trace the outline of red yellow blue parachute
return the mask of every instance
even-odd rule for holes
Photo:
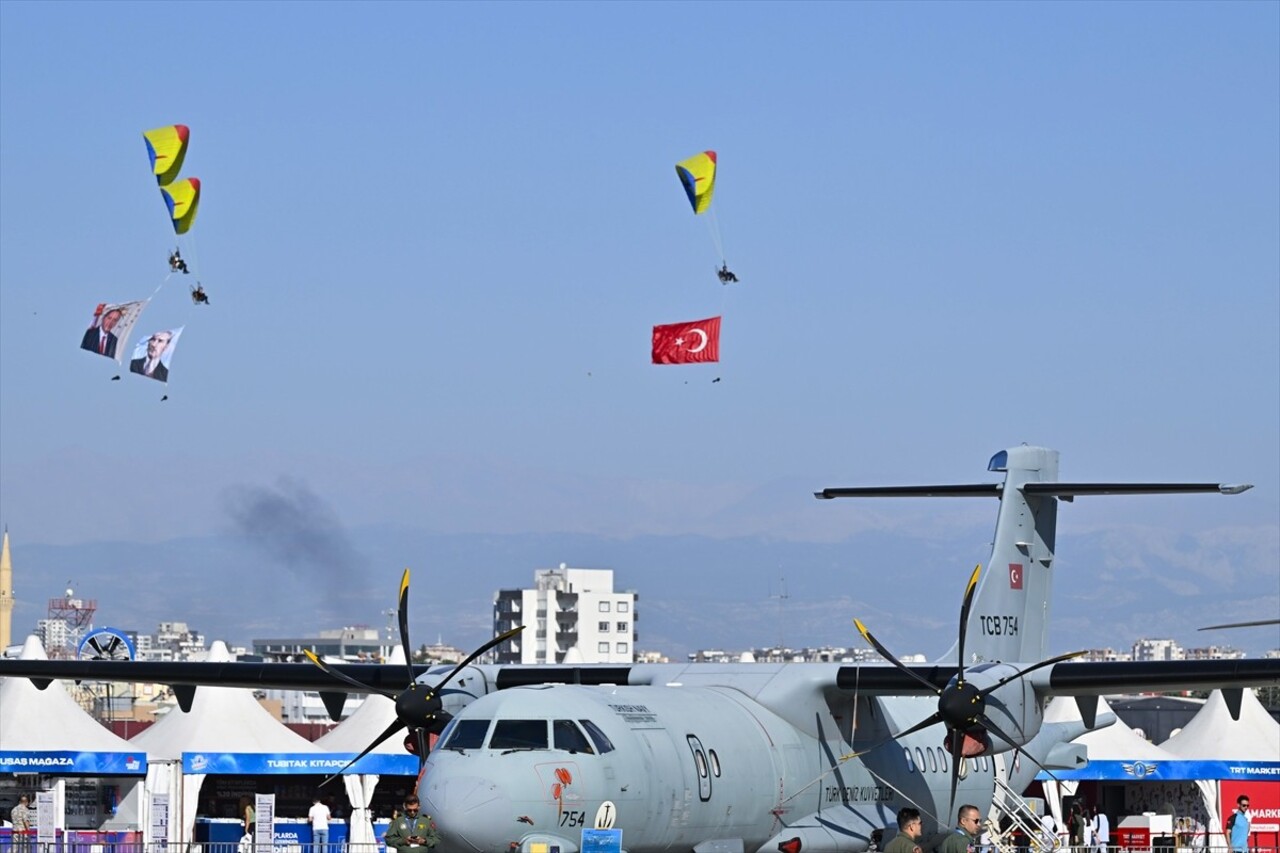
[[[161,187],[161,192],[168,210],[175,233],[179,235],[186,234],[194,223],[200,198],[201,184],[199,178],[187,178]]]
[[[186,153],[189,139],[189,129],[186,125],[177,124],[145,131],[144,136],[153,172],[160,186],[171,184],[181,170]]]
[[[714,190],[717,162],[716,151],[708,150],[675,164],[676,171],[695,214],[701,214],[707,211],[711,204]]]

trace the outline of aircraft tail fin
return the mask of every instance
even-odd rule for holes
[[[966,665],[975,661],[1036,662],[1046,658],[1058,503],[1080,496],[1123,494],[1206,493],[1239,494],[1252,486],[1196,483],[1066,483],[1058,481],[1059,452],[1026,445],[997,452],[991,459],[987,470],[1005,473],[1004,483],[955,485],[837,488],[815,493],[817,498],[926,496],[935,497],[997,497],[1000,501],[992,548],[971,607],[966,630]],[[957,646],[953,645],[940,662],[956,662]]]

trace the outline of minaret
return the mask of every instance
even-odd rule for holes
[[[13,576],[7,527],[3,534],[3,540],[0,546],[0,655],[11,643],[11,630],[12,612],[14,605]]]

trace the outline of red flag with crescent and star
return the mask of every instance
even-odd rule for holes
[[[697,321],[653,326],[652,338],[652,364],[681,364],[719,361],[718,341],[720,329],[721,317],[717,316]]]

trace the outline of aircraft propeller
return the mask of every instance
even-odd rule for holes
[[[439,734],[453,717],[443,709],[440,693],[447,684],[478,657],[523,630],[523,626],[518,626],[495,637],[478,648],[451,670],[445,678],[433,685],[417,683],[411,661],[408,622],[408,593],[410,573],[407,568],[403,573],[398,598],[398,623],[402,647],[406,652],[407,686],[399,692],[375,688],[332,668],[309,650],[304,653],[310,661],[330,676],[367,693],[376,693],[393,700],[395,704],[396,719],[361,752],[339,771],[320,784],[327,784],[402,729],[409,729],[404,743],[407,750],[418,757],[420,775],[428,753],[428,734]]]
[[[925,686],[938,696],[938,710],[927,718],[905,730],[848,757],[862,755],[923,729],[941,722],[946,726],[947,734],[944,744],[951,757],[951,805],[953,809],[961,761],[981,754],[990,747],[989,732],[1017,748],[1017,740],[1007,734],[985,713],[987,696],[1006,684],[1035,670],[1085,654],[1079,651],[1053,657],[1027,667],[981,689],[965,679],[965,641],[969,614],[981,571],[980,564],[974,570],[966,587],[960,614],[957,654],[958,670],[954,677],[941,689],[901,662],[875,638],[860,620],[855,619],[855,624],[861,634],[883,658]],[[1030,754],[1025,753],[1029,759],[1052,777],[1052,773]]]

